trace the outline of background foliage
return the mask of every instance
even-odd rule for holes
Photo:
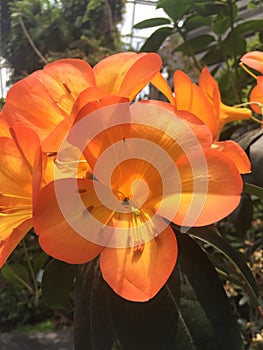
[[[94,64],[104,57],[115,52],[120,51],[121,47],[120,35],[116,26],[122,19],[124,4],[124,0],[58,0],[54,1],[44,0],[18,0],[20,1],[9,0],[5,1],[1,0],[1,39],[0,56],[4,57],[14,70],[13,79],[17,80],[26,75],[38,69],[42,68],[45,63],[64,57],[73,57],[82,58],[88,60],[90,64]]]

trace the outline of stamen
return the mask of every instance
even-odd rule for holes
[[[66,91],[70,94],[72,93],[66,82],[64,82],[62,83]]]
[[[85,215],[93,209],[95,208],[93,207],[95,206],[91,205],[90,206],[83,210],[82,214]]]
[[[132,207],[132,213],[136,216],[140,216],[141,212],[140,209]]]
[[[143,240],[139,240],[141,241],[136,241],[134,245],[133,251],[138,253],[142,253],[144,249],[145,243],[145,241]]]
[[[257,80],[257,76],[249,70],[247,66],[242,62],[239,63],[239,64],[242,69],[244,70],[251,76],[255,79]]]
[[[259,108],[261,112],[261,116],[263,117],[263,106],[260,102],[252,101],[251,102],[247,102],[236,105],[233,107],[244,107],[250,105],[255,105]],[[260,124],[263,124],[263,121],[256,118],[257,117],[251,116],[251,119],[256,122]]]
[[[77,189],[76,192],[79,193],[84,193],[88,191],[85,189]]]
[[[49,157],[56,156],[57,154],[57,152],[48,152],[47,155]]]
[[[70,165],[82,163],[88,163],[87,160],[70,161],[61,161],[58,159],[57,158],[54,162],[59,165]]]

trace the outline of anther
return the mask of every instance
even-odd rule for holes
[[[49,157],[56,156],[57,154],[57,152],[48,152],[47,155]]]
[[[77,189],[76,192],[79,193],[83,193],[87,192],[86,189]]]
[[[95,206],[91,205],[90,206],[83,210],[82,214],[85,215],[93,209],[94,207]]]
[[[139,211],[141,210],[137,208],[133,208],[132,211],[135,216],[140,216],[141,211]]]
[[[139,241],[138,241],[134,243],[134,249],[133,247],[134,252],[141,253],[143,252],[145,244],[145,241],[143,240]]]
[[[64,82],[62,83],[66,91],[70,94],[71,94],[71,91],[66,83],[67,82]]]

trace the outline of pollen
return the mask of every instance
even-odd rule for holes
[[[136,208],[134,208],[133,207],[132,212],[135,216],[140,216],[141,212],[140,209]]]

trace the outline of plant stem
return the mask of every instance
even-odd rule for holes
[[[26,244],[24,239],[22,242],[25,255],[28,267],[29,272],[31,276],[31,278],[33,282],[35,293],[36,297],[37,296],[39,295],[39,291],[35,275],[30,259],[28,253]]]

